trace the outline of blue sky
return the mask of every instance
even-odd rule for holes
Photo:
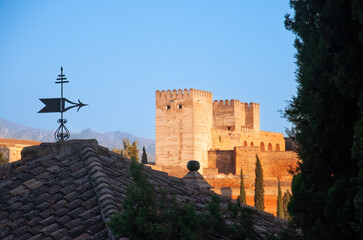
[[[0,118],[36,128],[56,130],[59,114],[54,113],[42,114],[36,113],[44,106],[38,99],[60,97],[60,86],[54,83],[62,65],[70,83],[65,85],[64,96],[71,101],[79,100],[90,105],[77,112],[73,109],[65,113],[68,128],[74,133],[89,128],[102,133],[119,130],[143,137],[155,138],[155,90],[194,88],[212,92],[214,100],[227,99],[237,99],[243,102],[260,102],[261,130],[284,132],[284,128],[291,126],[277,111],[286,107],[287,101],[296,94],[294,35],[283,28],[284,15],[291,12],[288,0],[268,1],[235,1],[192,0],[142,1],[131,0],[79,1],[25,1],[1,0],[0,7]]]

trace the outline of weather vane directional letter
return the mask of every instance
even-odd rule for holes
[[[61,114],[61,118],[57,120],[60,125],[54,134],[55,139],[61,141],[68,140],[70,136],[70,131],[66,128],[65,123],[67,123],[67,120],[63,118],[63,113],[72,108],[78,107],[77,112],[82,107],[87,105],[88,104],[83,104],[78,98],[78,103],[75,103],[63,97],[63,84],[65,83],[69,83],[69,81],[64,81],[67,79],[63,73],[63,69],[61,66],[61,73],[58,77],[56,82],[54,83],[58,84],[61,83],[61,98],[44,98],[39,100],[45,104],[45,106],[37,113],[41,113],[60,112]],[[68,107],[65,107],[66,103],[72,104]]]

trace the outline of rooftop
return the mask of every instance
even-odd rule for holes
[[[24,148],[21,160],[0,166],[0,239],[93,239],[113,239],[114,237],[105,224],[111,215],[122,210],[122,203],[126,196],[126,187],[132,180],[129,174],[129,160],[99,145],[96,140],[71,140],[66,142],[48,143],[43,143],[38,146]],[[197,210],[206,207],[214,193],[209,190],[200,188],[196,185],[185,183],[182,179],[169,176],[163,172],[157,171],[145,166],[144,172],[157,190],[163,188],[170,200],[174,198],[178,201],[191,201]],[[281,219],[276,218],[271,214],[256,210],[253,215],[255,224],[254,228],[260,235],[265,232],[276,233],[287,227],[287,222]],[[222,205],[226,206],[230,200],[221,195]]]

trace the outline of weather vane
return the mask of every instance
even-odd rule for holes
[[[75,103],[63,97],[63,84],[65,83],[69,83],[69,81],[64,81],[67,79],[63,73],[63,69],[61,66],[61,73],[58,77],[56,82],[54,83],[58,84],[61,83],[61,98],[44,98],[39,100],[45,104],[45,106],[37,113],[41,113],[60,112],[61,114],[61,118],[56,122],[60,123],[60,125],[54,134],[55,139],[59,141],[61,141],[68,140],[70,136],[70,132],[69,131],[65,125],[67,123],[67,119],[63,119],[63,113],[72,108],[78,107],[77,112],[78,112],[81,107],[86,106],[87,106],[87,104],[83,104],[78,98],[78,103]],[[68,107],[66,107],[66,103],[72,104]]]

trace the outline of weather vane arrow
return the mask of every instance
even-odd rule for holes
[[[82,103],[78,98],[78,103],[75,103],[65,98],[41,98],[43,99],[38,99],[46,105],[37,113],[41,113],[60,112],[65,112],[72,108],[78,107],[77,111],[78,113],[79,109],[83,107],[89,105]],[[65,107],[66,103],[65,105],[66,102],[72,104],[71,106],[67,107]]]
[[[63,97],[63,84],[65,83],[69,83],[69,81],[64,81],[67,79],[63,73],[63,69],[61,66],[61,73],[58,77],[56,82],[54,83],[58,84],[61,83],[61,98],[42,98],[39,100],[45,104],[45,106],[37,113],[43,113],[60,112],[61,114],[61,118],[57,120],[60,125],[54,135],[55,139],[61,141],[66,140],[70,137],[70,133],[68,129],[66,128],[65,123],[67,123],[67,120],[63,118],[63,113],[73,108],[78,107],[77,112],[83,107],[89,105],[82,103],[78,98],[78,103],[73,102]],[[71,105],[66,107],[66,103],[70,104]]]

